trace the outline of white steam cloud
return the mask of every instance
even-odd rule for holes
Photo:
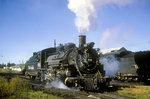
[[[48,88],[52,88],[65,89],[72,90],[70,88],[65,85],[62,81],[57,78],[56,79],[49,83],[47,83],[45,87]]]
[[[61,89],[65,89],[70,90],[79,91],[79,89],[77,88],[70,88],[65,85],[60,79],[56,78],[54,80],[46,84],[45,88],[52,88]]]
[[[119,60],[116,60],[118,59],[114,56],[104,56],[106,57],[102,57],[100,60],[100,63],[104,65],[104,69],[106,73],[107,76],[113,76],[119,69],[120,68],[120,64]]]
[[[97,22],[97,14],[98,10],[100,7],[109,5],[113,6],[117,6],[119,7],[128,5],[133,3],[134,0],[67,0],[69,1],[68,6],[68,7],[71,11],[75,13],[76,17],[75,22],[75,24],[77,28],[79,33],[84,33],[89,31],[90,29],[91,28],[96,26]]]

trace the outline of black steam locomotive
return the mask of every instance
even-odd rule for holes
[[[77,87],[81,89],[93,91],[98,90],[104,89],[101,87],[104,87],[109,83],[110,79],[111,78],[105,77],[105,72],[102,65],[99,62],[99,58],[98,51],[93,48],[94,44],[93,42],[89,43],[86,43],[86,36],[82,35],[80,36],[79,37],[79,47],[76,47],[74,43],[68,43],[64,45],[59,45],[59,46],[55,48],[51,48],[45,49],[41,51],[34,53],[32,57],[26,63],[26,70],[25,74],[28,76],[29,76],[34,79],[35,77],[39,77],[41,81],[52,81],[56,79],[56,78],[61,80],[66,85],[70,87]]]

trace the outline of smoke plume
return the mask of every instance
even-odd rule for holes
[[[125,6],[132,3],[135,0],[67,0],[69,1],[68,6],[68,7],[71,11],[75,13],[76,17],[75,20],[75,24],[77,28],[79,33],[84,33],[89,31],[90,29],[91,28],[96,26],[97,22],[97,15],[98,9],[104,6],[110,5],[111,6],[119,6],[117,7]]]
[[[100,41],[100,45],[101,49],[107,49],[115,46],[117,44],[124,40],[125,36],[124,38],[124,34],[125,34],[122,27],[120,25],[119,27],[109,28],[107,28],[103,33],[102,31],[102,35]],[[113,46],[112,45],[113,42]]]
[[[104,65],[104,69],[106,73],[107,76],[113,76],[117,71],[118,69],[119,71],[120,65],[119,59],[118,61],[117,58],[114,56],[104,56],[106,57],[102,57],[100,60],[100,63]]]
[[[102,49],[106,48],[106,44],[107,46],[109,45],[104,43],[111,37],[112,38],[110,33],[110,29],[108,29],[102,33],[102,37],[100,43],[100,45]]]

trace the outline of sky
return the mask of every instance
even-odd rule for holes
[[[0,0],[0,63],[6,63],[10,62],[19,63],[22,61],[26,61],[32,56],[33,52],[39,51],[46,48],[54,46],[54,40],[56,39],[56,44],[64,44],[70,42],[75,43],[78,47],[78,35],[87,35],[87,42],[95,42],[95,48],[100,48],[101,50],[106,49],[113,48],[124,47],[128,50],[133,51],[145,51],[150,50],[150,0],[135,0],[131,3],[123,6],[112,4],[104,5],[97,8],[96,13],[97,18],[94,26],[87,31],[83,33],[79,33],[79,32],[75,23],[76,14],[68,8],[69,0]],[[126,0],[120,0],[124,2]],[[104,0],[99,0],[100,2]]]

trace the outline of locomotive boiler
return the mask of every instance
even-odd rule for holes
[[[56,49],[57,50],[52,52],[54,53],[52,54],[47,57],[45,57],[45,61],[43,65],[38,71],[38,76],[43,80],[50,82],[56,79],[60,79],[63,83],[69,87],[77,87],[84,90],[94,91],[97,90],[101,90],[105,87],[106,87],[109,82],[111,79],[107,77],[105,77],[105,72],[103,68],[103,65],[100,64],[99,59],[98,51],[97,50],[93,48],[94,44],[93,42],[87,43],[86,42],[86,36],[84,35],[80,35],[79,38],[79,47],[75,47],[77,46],[73,43],[68,43],[64,45],[60,44]]]

